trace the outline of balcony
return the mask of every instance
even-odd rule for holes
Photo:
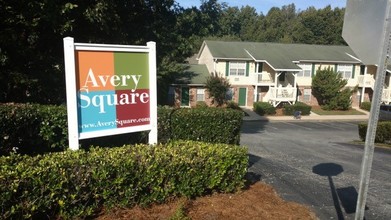
[[[267,96],[270,102],[271,101],[275,107],[276,106],[280,103],[283,102],[295,103],[294,102],[296,101],[297,93],[297,88],[293,87],[288,88],[286,87],[281,87],[277,88],[270,88],[268,93]]]
[[[363,87],[372,88],[372,89],[374,88],[375,80],[373,75],[361,75],[358,77],[359,83],[359,87]]]
[[[261,72],[263,73],[253,73],[255,80],[253,81],[255,81],[257,85],[263,85],[267,86],[270,85],[274,85],[274,81],[275,82],[273,77],[272,77],[270,73],[266,72]]]
[[[385,103],[386,104],[390,104],[391,102],[391,89],[385,89],[384,87],[382,94],[382,96],[381,101]]]

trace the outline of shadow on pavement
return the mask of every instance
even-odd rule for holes
[[[252,185],[261,180],[261,175],[254,172],[248,171],[245,177],[247,181],[247,185]],[[261,157],[255,156],[257,155],[248,154],[249,158],[249,163],[248,168],[250,168],[256,163],[260,160],[261,160]]]
[[[330,187],[334,205],[339,220],[344,220],[344,216],[342,211],[337,192],[332,177],[338,175],[344,171],[342,166],[338,164],[332,163],[322,163],[317,165],[312,168],[312,172],[321,176],[325,176],[329,178],[328,179]]]
[[[266,121],[244,121],[242,122],[241,133],[246,134],[250,134],[261,133],[265,131],[265,126],[270,122]]]
[[[346,213],[349,214],[355,213],[358,195],[357,190],[352,186],[348,187],[342,188],[337,189],[337,193],[339,198]]]

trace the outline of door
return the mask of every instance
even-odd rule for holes
[[[189,87],[182,87],[181,96],[181,106],[189,106]]]
[[[246,100],[247,88],[239,88],[239,98],[238,105],[241,106],[246,106]]]

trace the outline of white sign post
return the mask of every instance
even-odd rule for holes
[[[157,144],[157,100],[156,77],[156,42],[148,42],[146,46],[117,45],[74,43],[74,39],[68,36],[64,41],[64,51],[66,82],[69,143],[70,149],[75,150],[79,149],[79,140],[83,139],[142,131],[149,131],[149,144]]]
[[[386,72],[386,68],[389,61],[390,45],[391,13],[390,9],[391,5],[389,0],[379,0],[375,1],[363,0],[348,0],[345,12],[343,32],[342,36],[352,49],[358,56],[364,64],[371,65],[378,65],[377,70],[372,102],[365,143],[365,150],[362,161],[359,188],[359,192],[357,202],[355,220],[363,220],[365,215],[365,208],[369,183],[374,151],[374,142],[376,134],[376,130],[379,114],[382,93]]]

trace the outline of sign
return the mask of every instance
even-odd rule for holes
[[[389,63],[389,52],[391,48],[390,40],[391,28],[391,24],[389,19],[391,16],[391,5],[389,0],[366,1],[362,0],[349,0],[345,12],[345,18],[343,30],[343,37],[352,49],[362,61],[365,65],[377,65],[376,79],[372,98],[371,107],[366,136],[365,143],[364,153],[361,166],[359,188],[356,209],[355,220],[363,220],[365,217],[365,208],[369,185],[370,176],[374,153],[374,144],[383,88],[386,74],[386,68]]]
[[[69,141],[71,149],[78,149],[78,140],[82,139],[126,133],[151,130],[149,143],[157,143],[156,64],[155,42],[150,42],[145,46],[132,46],[74,43],[72,38],[64,38],[65,70],[66,74]]]
[[[347,5],[345,11],[342,35],[344,39],[362,62],[367,65],[372,65],[379,64],[380,54],[383,45],[382,44],[384,37],[385,39],[383,28],[385,25],[388,6],[390,4],[389,0],[378,0],[374,1],[370,0],[347,0]]]

